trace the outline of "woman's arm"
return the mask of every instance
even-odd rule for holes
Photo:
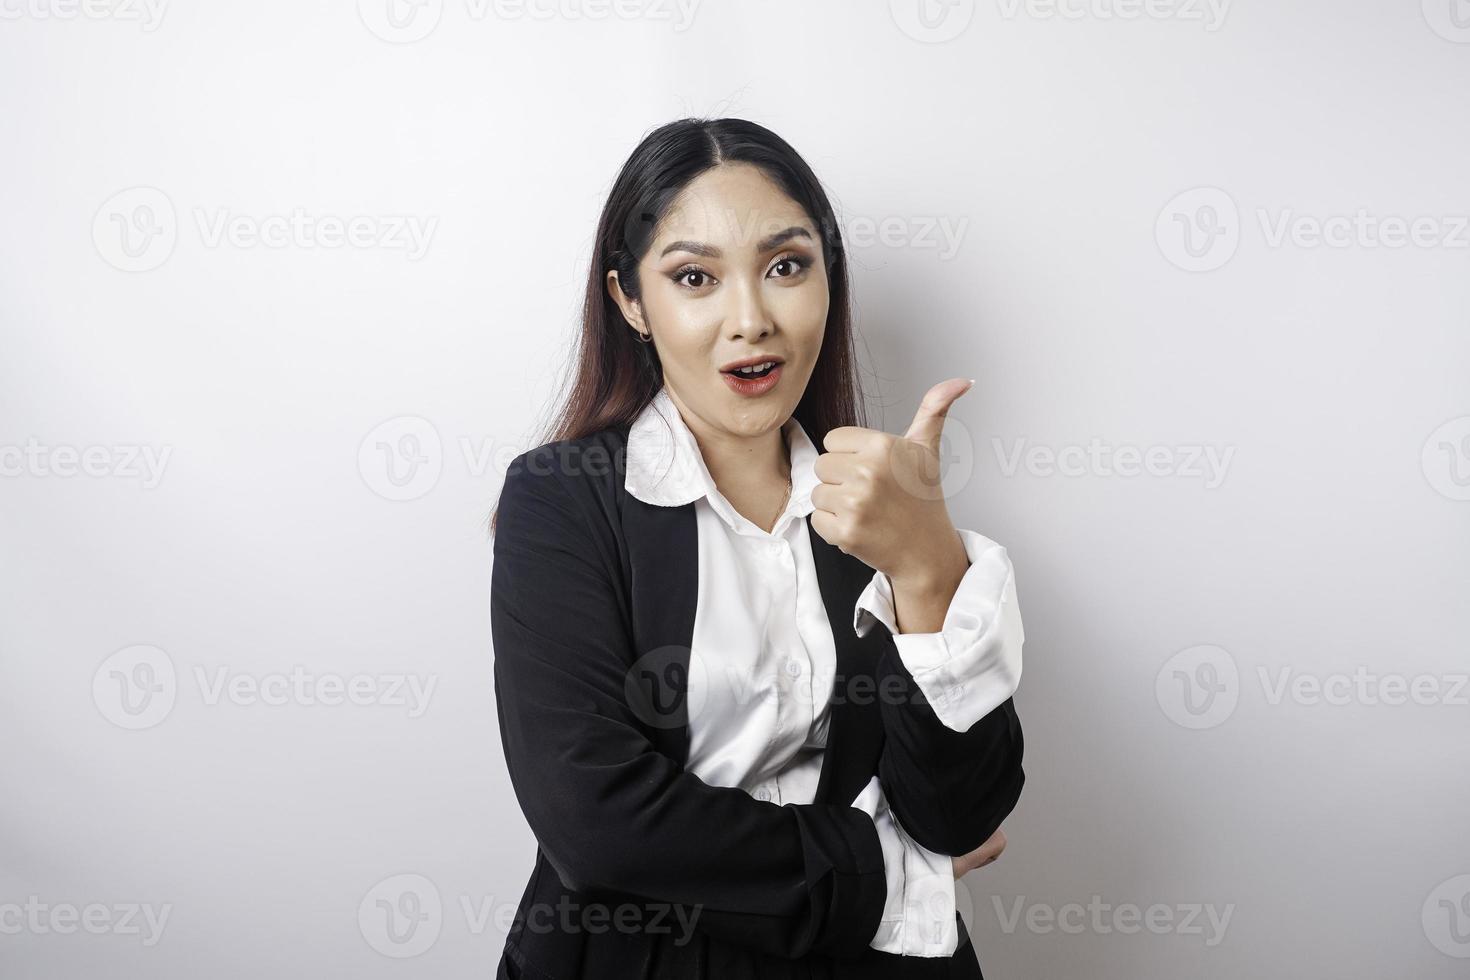
[[[1020,726],[1011,697],[1019,680],[1022,633],[1009,562],[1002,547],[975,532],[957,532],[949,518],[940,475],[943,428],[951,405],[972,386],[974,380],[950,379],[930,387],[903,437],[855,426],[837,426],[822,438],[827,451],[814,464],[823,484],[812,490],[812,527],[823,539],[877,571],[854,612],[854,625],[861,636],[879,618],[893,635],[895,648],[879,659],[878,680],[886,738],[879,775],[898,820],[919,845],[954,856],[974,850],[997,829],[1018,799],[1022,783]],[[926,578],[947,583],[954,595],[905,596],[905,617],[927,626],[935,610],[948,608],[939,633],[899,633],[890,573],[907,587]],[[957,533],[967,555],[958,554]]]
[[[989,840],[1016,805],[1024,782],[1022,730],[1012,697],[1019,683],[1024,632],[1015,593],[1014,573],[1004,547],[974,531],[959,530],[970,563],[948,605],[941,630],[933,633],[901,633],[895,618],[892,586],[887,577],[878,572],[857,602],[853,626],[861,636],[880,622],[892,633],[893,647],[878,662],[878,687],[886,738],[878,772],[894,813],[908,834],[923,847],[943,854],[965,855]]]
[[[616,547],[591,487],[563,473],[549,454],[526,465],[534,450],[513,461],[501,493],[492,577],[491,619],[495,654],[495,686],[503,747],[518,801],[547,858],[570,890],[612,891],[698,907],[697,928],[723,940],[793,959],[813,951],[836,957],[857,956],[869,948],[885,903],[884,862],[873,820],[855,807],[819,804],[782,806],[755,800],[741,789],[710,786],[655,749],[624,691],[635,657],[625,608],[613,584]]]

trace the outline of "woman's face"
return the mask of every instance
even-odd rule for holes
[[[778,428],[792,415],[812,374],[823,340],[829,304],[829,290],[820,235],[810,216],[755,166],[739,163],[719,165],[694,179],[671,204],[639,266],[640,301],[634,303],[623,294],[616,273],[609,273],[607,286],[633,328],[653,338],[669,392],[696,434],[752,437]],[[730,366],[752,360],[778,362],[764,380],[731,373]]]

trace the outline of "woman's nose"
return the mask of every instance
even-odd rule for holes
[[[759,285],[747,283],[732,291],[734,306],[729,312],[728,327],[731,339],[742,339],[753,342],[762,339],[772,332],[774,325],[765,307]]]

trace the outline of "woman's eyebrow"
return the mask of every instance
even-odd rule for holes
[[[812,237],[808,230],[799,226],[792,226],[762,239],[758,244],[758,250],[763,252],[772,250],[795,238],[800,237],[811,241]],[[706,243],[682,240],[669,243],[660,253],[660,258],[674,251],[683,251],[712,258],[719,258],[722,254],[721,250],[714,246]]]

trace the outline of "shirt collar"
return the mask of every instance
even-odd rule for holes
[[[726,522],[737,529],[754,528],[754,524],[734,510],[715,485],[704,462],[695,437],[682,418],[665,385],[631,424],[626,449],[625,489],[633,496],[647,503],[662,506],[681,506],[705,497]],[[814,469],[818,451],[794,415],[780,427],[790,455],[792,490],[786,509],[776,523],[778,530],[789,516],[804,517],[812,512],[811,493],[819,481]]]

